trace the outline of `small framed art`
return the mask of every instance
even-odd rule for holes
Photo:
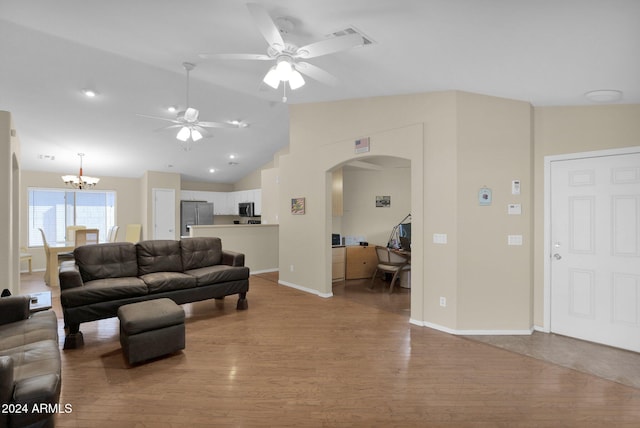
[[[306,206],[305,199],[304,197],[300,198],[292,198],[291,201],[291,213],[294,215],[301,215],[305,214],[305,210]]]

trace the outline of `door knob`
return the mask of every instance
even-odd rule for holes
[[[556,253],[552,256],[557,260],[563,259],[562,258],[562,256],[560,254]]]

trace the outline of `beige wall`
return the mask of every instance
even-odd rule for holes
[[[221,237],[222,247],[225,250],[243,253],[245,256],[245,266],[249,267],[252,274],[268,271],[278,271],[278,249],[279,245],[278,234],[278,225],[203,225],[199,226],[192,226],[191,231],[191,237]]]
[[[556,155],[627,147],[640,146],[640,105],[603,105],[601,106],[566,107],[538,107],[534,109],[535,120],[534,133],[534,207],[534,275],[534,325],[542,327],[544,323],[544,174],[544,156]]]
[[[401,221],[411,210],[411,171],[409,166],[405,168],[385,168],[381,170],[344,170],[343,177],[343,215],[339,220],[341,226],[338,231],[344,236],[363,236],[370,245],[379,245],[386,246],[393,227]],[[376,196],[386,196],[391,196],[391,205],[387,207],[376,207],[375,202]],[[335,223],[331,230],[337,230]],[[336,216],[332,221],[336,223]]]
[[[531,108],[528,103],[459,92],[443,92],[291,106],[290,153],[280,158],[280,277],[282,281],[326,296],[331,295],[329,244],[331,228],[331,176],[327,171],[349,160],[374,155],[396,156],[411,160],[411,207],[413,232],[411,314],[412,322],[458,332],[476,330],[530,331],[531,325],[530,233],[531,227],[530,201],[531,128]],[[517,219],[507,218],[505,189],[509,190],[513,178],[522,180],[523,192],[520,196],[524,214]],[[482,222],[477,223],[477,192],[483,185],[492,186],[499,197],[495,205],[482,213]],[[307,215],[291,216],[288,206],[292,197],[307,197]],[[371,152],[365,155],[354,155],[354,139],[369,135],[371,142]],[[507,246],[507,234],[522,234],[526,244],[516,248]],[[433,243],[433,233],[447,234],[447,245]],[[446,308],[439,305],[440,296],[448,299]]]
[[[144,224],[141,210],[142,204],[141,179],[109,177],[100,177],[99,190],[117,191],[116,210],[116,224],[120,225],[120,230],[118,234],[118,240],[123,242],[125,234],[125,228],[127,224]],[[26,219],[28,219],[28,187],[67,189],[62,181],[59,174],[46,172],[22,171],[20,214],[22,221],[20,225],[20,245],[26,246],[28,241],[27,233],[28,225]],[[33,268],[37,270],[44,270],[46,265],[43,247],[29,248],[29,252],[33,254]]]
[[[7,287],[13,295],[20,292],[19,270],[20,266],[19,257],[20,248],[19,237],[19,214],[18,209],[20,198],[20,146],[19,141],[10,112],[0,111],[0,193],[3,197],[3,203],[0,208],[0,292]]]
[[[205,191],[222,192],[230,192],[234,190],[234,185],[226,183],[195,182],[191,181],[187,181],[181,180],[181,190]]]
[[[531,280],[531,236],[532,213],[531,194],[532,182],[531,159],[532,138],[531,105],[525,102],[495,98],[461,92],[458,96],[458,193],[457,231],[458,235],[458,330],[528,330],[532,327]],[[493,200],[491,206],[479,206],[478,201],[478,190],[485,186],[492,189]],[[523,246],[507,246],[507,235],[522,235]],[[522,215],[507,215],[507,204],[521,204]],[[521,180],[521,195],[511,195],[511,180]]]

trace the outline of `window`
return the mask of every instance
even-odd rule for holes
[[[29,246],[42,246],[43,242],[39,229],[43,228],[47,241],[66,241],[66,226],[79,225],[99,229],[101,240],[105,239],[108,231],[115,223],[115,206],[116,192],[112,191],[101,192],[97,191],[71,191],[56,189],[42,189],[28,188],[29,205],[28,222],[29,220],[28,237]]]

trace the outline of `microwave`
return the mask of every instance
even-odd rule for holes
[[[252,202],[245,202],[243,203],[239,203],[239,216],[244,217],[254,217],[254,203]]]

